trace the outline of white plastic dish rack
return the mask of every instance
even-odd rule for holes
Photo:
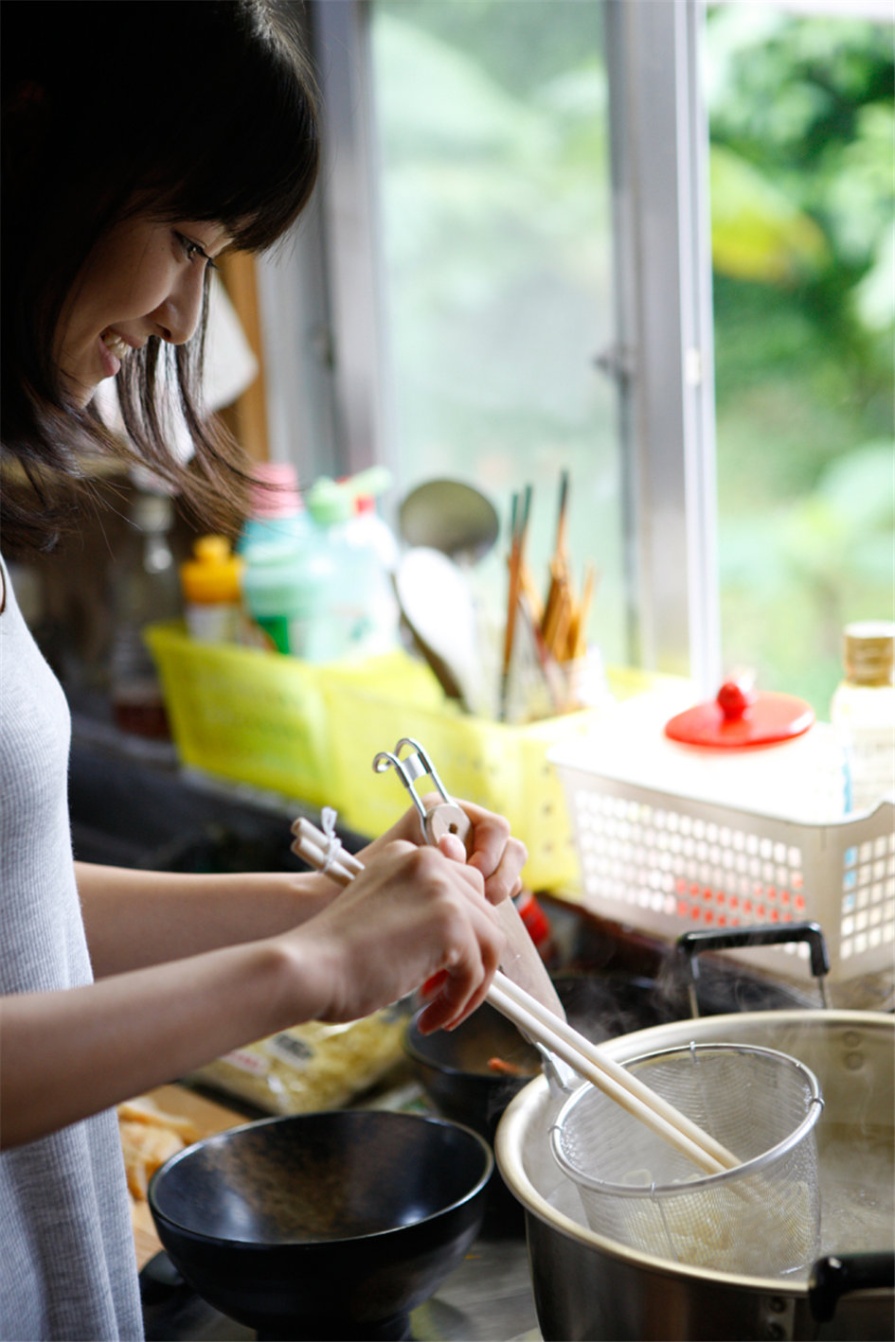
[[[580,866],[583,903],[597,915],[672,940],[686,930],[740,928],[761,924],[816,921],[823,930],[829,954],[831,980],[844,980],[892,968],[895,957],[895,805],[887,799],[872,811],[821,823],[766,814],[657,787],[595,762],[602,752],[584,740],[552,750],[549,757],[563,785]],[[739,957],[761,969],[799,979],[811,977],[806,944],[750,948]]]

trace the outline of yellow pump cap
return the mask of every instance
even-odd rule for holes
[[[240,599],[244,560],[232,553],[228,539],[219,535],[206,535],[197,539],[193,545],[194,558],[186,561],[180,567],[181,583],[184,599],[187,603],[196,604],[237,603]]]

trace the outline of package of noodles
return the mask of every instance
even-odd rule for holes
[[[331,1024],[313,1021],[288,1029],[227,1054],[198,1070],[193,1079],[235,1098],[243,1099],[272,1114],[285,1115],[342,1107],[383,1079],[403,1058],[402,1041],[407,1019],[405,1009],[398,1004],[351,1023]]]

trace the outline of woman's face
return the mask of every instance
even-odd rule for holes
[[[123,359],[154,335],[174,345],[186,342],[196,329],[200,317],[206,267],[231,243],[224,227],[212,222],[164,222],[140,214],[114,225],[87,258],[57,326],[53,353],[68,395],[79,408],[87,405],[100,381],[118,374]]]

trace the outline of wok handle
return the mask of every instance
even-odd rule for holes
[[[895,1252],[876,1252],[872,1253],[827,1256],[815,1261],[810,1274],[808,1286],[808,1303],[813,1318],[821,1323],[830,1321],[834,1317],[839,1299],[844,1295],[863,1290],[891,1288],[895,1285]]]
[[[792,942],[807,942],[809,949],[812,975],[817,979],[823,1005],[827,1005],[824,979],[830,968],[829,956],[823,932],[818,923],[808,921],[780,924],[758,925],[733,929],[688,931],[677,938],[676,948],[687,960],[693,986],[698,978],[698,955],[706,951],[784,944]],[[693,1016],[698,1016],[695,989],[691,986],[690,997]]]

